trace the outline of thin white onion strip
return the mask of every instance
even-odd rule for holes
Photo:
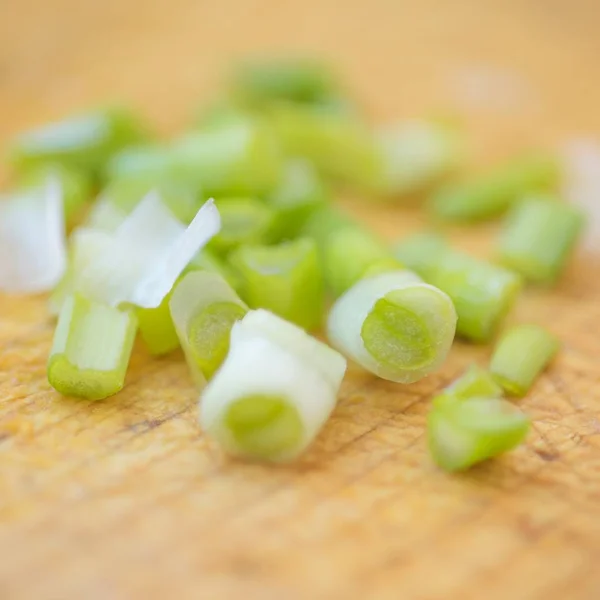
[[[313,441],[335,407],[337,396],[346,368],[346,361],[341,355],[299,328],[263,309],[250,312],[232,328],[229,354],[219,370],[204,390],[200,399],[200,421],[202,426],[228,453],[238,456],[275,462],[284,462],[294,459]],[[276,399],[281,405],[270,413],[265,422],[264,405],[270,399]],[[245,421],[236,420],[232,426],[232,414],[243,405]]]
[[[60,184],[51,177],[45,185],[38,188],[20,191],[4,199],[0,198],[0,290],[12,293],[37,293],[52,289],[61,278],[66,267],[66,254],[65,231],[62,190]]]
[[[144,308],[157,308],[168,293],[181,273],[193,257],[220,229],[220,216],[213,200],[209,200],[203,205],[187,228],[178,220],[164,204],[157,192],[150,192],[137,206],[115,231],[109,248],[88,266],[80,281],[78,288],[83,294],[112,306],[128,303]]]
[[[425,283],[415,274],[406,270],[385,273],[362,279],[337,300],[330,311],[327,324],[327,335],[333,346],[367,370],[382,378],[399,383],[412,383],[431,373],[443,363],[454,339],[457,317],[453,303],[447,295],[436,287]],[[372,354],[376,350],[379,356]]]

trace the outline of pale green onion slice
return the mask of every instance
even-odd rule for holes
[[[584,215],[578,208],[556,201],[552,198],[538,196],[527,198],[512,209],[499,242],[498,257],[502,263],[517,272],[530,281],[543,284],[555,283],[563,271],[584,226]]]
[[[237,198],[223,198],[217,201],[217,205],[221,218],[221,231],[210,241],[209,248],[219,254],[226,254],[242,244],[260,243],[265,241],[271,226],[273,215],[272,211],[261,202],[253,198],[241,197]]]
[[[426,280],[437,263],[440,255],[448,251],[448,246],[444,238],[439,234],[432,232],[424,232],[411,235],[407,238],[400,241],[393,249],[393,254],[405,267],[414,271]]]
[[[239,293],[242,285],[241,277],[228,261],[217,254],[208,248],[203,248],[194,256],[183,273],[195,270],[206,270],[217,273],[223,277],[235,291]]]
[[[0,200],[0,290],[13,293],[34,293],[46,291],[53,288],[63,275],[67,262],[62,192],[59,183],[51,177],[44,186],[21,191]]]
[[[517,408],[505,400],[494,398],[470,398],[464,402],[448,396],[445,402],[435,403],[428,417],[427,429],[429,446],[432,457],[439,466],[448,471],[464,470],[480,462],[497,456],[519,445],[526,437],[529,427],[529,419]]]
[[[100,197],[94,204],[88,214],[84,224],[85,228],[108,232],[115,232],[127,217],[127,213],[112,202],[108,198]]]
[[[82,275],[78,288],[85,295],[113,306],[129,303],[142,308],[157,308],[169,292],[179,276],[199,250],[219,231],[220,223],[219,213],[211,199],[205,203],[187,228],[164,206],[159,195],[153,192],[144,198],[113,234],[111,243],[104,253],[91,263]]]
[[[490,372],[474,364],[469,366],[467,370],[461,376],[445,389],[445,393],[450,395],[458,399],[467,399],[475,397],[494,398],[500,398],[503,394],[503,389],[496,381]]]
[[[167,180],[183,181],[187,184],[191,184],[195,179],[191,177],[186,177],[186,171],[170,147],[156,144],[133,146],[123,150],[111,157],[105,168],[105,179],[109,181],[136,181],[148,183],[155,183]]]
[[[530,192],[551,189],[558,184],[560,172],[558,162],[555,157],[539,154],[534,154],[517,158],[462,183],[449,184],[434,194],[429,205],[432,214],[439,219],[453,221],[477,221],[495,217],[505,212],[525,194]]]
[[[51,385],[62,394],[96,400],[105,398],[122,390],[138,323],[132,311],[124,311],[89,300],[79,295],[75,295],[67,298],[63,304],[54,337],[48,365],[48,379]]]
[[[403,383],[411,383],[435,371],[444,362],[454,337],[457,317],[452,301],[444,292],[424,282],[416,275],[408,271],[393,271],[362,279],[337,300],[330,312],[327,325],[328,336],[333,345],[364,368],[382,378]]]
[[[172,291],[163,298],[159,306],[155,308],[140,308],[136,309],[136,315],[138,320],[139,330],[141,336],[150,353],[155,356],[160,356],[169,353],[178,348],[180,344],[170,311],[169,305]]]
[[[44,187],[50,179],[57,181],[62,190],[64,214],[67,225],[72,225],[80,220],[85,207],[92,195],[92,179],[83,169],[56,164],[45,164],[25,172],[20,181],[20,185],[25,188],[37,188]]]
[[[555,356],[559,348],[559,343],[556,337],[545,329],[537,325],[529,324],[513,327],[503,334],[494,351],[490,366],[491,373],[507,392],[519,396],[525,395],[539,375]]]
[[[308,330],[316,329],[321,323],[324,303],[324,294],[322,276],[315,241],[305,238],[299,239],[273,246],[242,246],[231,257],[231,262],[240,274],[242,280],[241,295],[251,308],[264,308]]]
[[[329,193],[318,173],[309,161],[298,159],[287,162],[283,171],[281,180],[272,193],[266,196],[265,201],[274,214],[268,235],[269,241],[277,242],[297,237],[312,214],[328,202],[329,198]]]
[[[377,138],[382,158],[382,169],[381,182],[376,186],[380,192],[388,196],[395,196],[417,192],[431,185],[458,166],[463,155],[460,138],[457,133],[444,124],[415,120],[386,127],[380,131]]]
[[[295,459],[312,442],[333,411],[346,366],[344,358],[321,342],[309,336],[301,329],[265,311],[252,311],[241,321],[235,324],[231,333],[231,349],[223,365],[202,393],[200,400],[200,421],[203,428],[229,453],[236,456],[273,462],[285,462]]]
[[[21,135],[14,141],[11,157],[12,163],[20,170],[26,169],[49,163],[78,167],[96,175],[111,155],[124,147],[137,142],[145,136],[143,129],[135,118],[123,109],[100,110],[49,124]]]
[[[203,385],[205,381],[211,378],[224,360],[229,348],[230,331],[234,323],[246,314],[247,308],[227,282],[218,273],[207,271],[191,271],[184,275],[173,291],[169,304],[171,316],[193,378],[198,385]]]

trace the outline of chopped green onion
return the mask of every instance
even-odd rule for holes
[[[46,164],[26,171],[21,179],[21,186],[25,188],[38,188],[44,186],[50,178],[60,185],[62,192],[65,221],[69,226],[75,223],[80,219],[83,209],[92,196],[92,180],[86,172],[78,168],[55,164]]]
[[[491,339],[512,307],[521,288],[521,281],[518,275],[500,266],[475,258],[444,245],[441,239],[423,237],[409,239],[405,244],[401,243],[396,249],[396,256],[418,272],[426,281],[447,293],[454,303],[458,316],[457,333],[475,342],[485,342]],[[423,249],[419,256],[419,248]]]
[[[172,291],[163,298],[159,306],[155,308],[138,308],[136,311],[140,334],[147,348],[152,355],[159,356],[172,352],[179,347],[180,343],[170,311],[169,305]]]
[[[219,254],[226,254],[241,245],[247,244],[260,243],[266,239],[272,223],[273,217],[272,211],[260,201],[253,198],[239,197],[241,198],[221,198],[217,202],[222,224],[220,232],[215,236],[208,247]]]
[[[200,132],[191,133],[175,142],[173,148],[173,158],[178,169],[182,170],[186,181],[197,182],[208,194],[217,196],[252,195],[260,196],[270,192],[278,183],[282,166],[282,154],[275,137],[269,128],[257,119],[241,118],[231,119]]]
[[[220,225],[219,213],[211,199],[205,203],[187,228],[164,206],[159,195],[153,192],[143,199],[114,233],[105,251],[88,264],[76,288],[87,296],[113,306],[129,303],[142,308],[155,308],[159,306],[189,262],[204,245],[218,232]]]
[[[391,255],[389,248],[376,236],[363,228],[344,215],[329,207],[325,207],[313,213],[303,230],[304,235],[315,239],[320,252],[325,282],[334,295],[338,296],[354,285],[362,276],[397,270],[403,266]]]
[[[203,391],[200,404],[200,419],[202,427],[229,453],[241,457],[276,462],[290,461],[298,456],[314,439],[335,407],[337,394],[346,369],[346,362],[343,357],[299,328],[263,310],[249,312],[231,331],[231,349],[221,368]]]
[[[65,240],[64,216],[61,187],[56,180],[50,178],[43,187],[23,189],[5,198],[0,198],[0,290],[12,293],[36,293],[52,289],[62,277],[66,267],[67,260]]]
[[[362,279],[337,300],[330,312],[327,325],[328,336],[333,345],[364,368],[384,379],[405,383],[414,382],[431,373],[443,363],[453,341],[457,317],[452,301],[445,293],[421,280],[417,275],[408,271],[394,271]]]
[[[23,170],[50,163],[83,169],[91,174],[97,174],[112,154],[125,147],[137,142],[144,137],[142,128],[135,118],[123,109],[107,109],[69,118],[65,120],[49,124],[21,135],[15,140],[12,150],[11,159],[16,169]]]
[[[48,379],[51,385],[62,394],[90,399],[102,399],[114,394],[122,389],[135,337],[137,325],[135,316],[132,311],[124,311],[89,300],[79,295],[67,297],[63,304],[58,321],[48,365]]]
[[[279,100],[285,100],[302,103],[314,103],[333,95],[336,86],[330,72],[319,62],[307,59],[286,59],[288,60],[246,62],[235,71],[232,84],[234,97],[239,101],[250,106],[260,106]]]
[[[475,397],[492,398],[500,398],[503,394],[503,389],[495,380],[491,373],[474,364],[473,363],[465,372],[462,376],[446,388],[445,392],[459,399],[467,399]]]
[[[512,327],[502,337],[498,343],[491,360],[490,369],[491,373],[507,392],[515,395],[522,396],[529,390],[535,380],[556,354],[559,348],[559,343],[556,337],[542,327],[531,324]]]
[[[107,201],[128,216],[138,203],[152,191],[158,192],[166,207],[182,222],[189,223],[193,219],[202,203],[197,191],[184,183],[167,179],[153,183],[141,180],[133,180],[121,179],[110,183],[103,191],[98,202]]]
[[[280,183],[266,198],[266,203],[273,212],[273,219],[268,236],[270,241],[277,242],[297,237],[312,214],[329,201],[329,193],[320,177],[310,162],[301,159],[297,159],[286,163]]]
[[[245,246],[238,249],[231,257],[231,261],[242,277],[242,296],[251,308],[264,308],[308,330],[316,329],[321,323],[324,302],[322,276],[315,241],[305,238],[301,238],[294,241],[282,243],[276,246]]]
[[[196,270],[206,270],[220,274],[236,292],[239,292],[242,284],[240,276],[232,266],[225,260],[208,248],[203,248],[196,254],[188,264],[184,272]]]
[[[68,259],[67,267],[62,277],[54,289],[49,299],[49,307],[51,314],[56,315],[60,313],[64,300],[75,292],[82,276],[87,268],[98,256],[104,252],[111,242],[111,236],[107,231],[81,227],[75,229],[69,238]]]
[[[480,462],[497,456],[519,445],[526,437],[529,426],[529,419],[517,408],[505,400],[494,398],[471,398],[462,402],[448,395],[445,402],[436,403],[429,414],[427,427],[429,447],[434,460],[439,466],[448,471],[464,470]]]
[[[525,194],[534,191],[549,189],[557,185],[559,177],[559,168],[557,160],[553,157],[542,155],[532,155],[518,158],[463,183],[451,184],[441,189],[431,198],[430,209],[433,215],[440,219],[454,221],[473,221],[493,218],[503,213]]]
[[[329,107],[286,103],[278,103],[268,111],[273,126],[282,142],[283,147],[290,155],[303,157],[311,161],[324,174],[367,189],[372,189],[377,186],[381,178],[382,162],[374,133],[353,114],[347,111],[332,111]]]
[[[531,197],[514,207],[509,216],[499,243],[499,260],[505,265],[523,275],[526,279],[536,283],[549,284],[556,282],[564,268],[584,225],[584,215],[579,209],[549,198],[539,197]]]
[[[193,271],[186,274],[175,287],[170,300],[170,312],[182,347],[194,379],[198,385],[202,385],[205,381],[211,378],[225,358],[229,349],[230,332],[234,323],[246,314],[247,308],[227,282],[219,274],[208,271]]]
[[[107,197],[102,197],[94,203],[83,224],[85,228],[97,230],[112,233],[116,231],[120,225],[124,222],[128,215],[122,209],[118,207]]]
[[[381,180],[374,190],[388,196],[395,196],[417,192],[437,181],[456,167],[461,160],[462,154],[460,139],[457,133],[444,124],[416,120],[388,127],[380,132],[377,138],[382,158],[382,171]]]

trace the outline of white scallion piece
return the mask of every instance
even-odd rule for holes
[[[60,184],[51,177],[45,185],[21,191],[4,199],[0,198],[0,290],[13,293],[37,293],[51,289],[62,277],[67,263],[62,190]]]
[[[151,192],[136,207],[114,232],[110,247],[88,266],[79,283],[78,290],[87,296],[112,306],[128,303],[144,308],[156,308],[168,293],[179,276],[193,257],[220,230],[220,216],[212,198],[203,205],[187,228],[178,220],[162,202],[159,194]]]
[[[229,354],[219,370],[202,393],[200,401],[200,419],[202,427],[229,453],[241,457],[278,462],[292,461],[313,441],[335,407],[337,396],[346,368],[346,361],[339,353],[312,337],[296,326],[264,310],[249,311],[249,313],[233,326]]]
[[[411,271],[393,271],[361,279],[336,301],[328,317],[327,330],[329,339],[336,348],[369,371],[387,380],[404,383],[414,382],[431,373],[443,363],[453,341],[457,318],[454,306],[450,298],[438,288],[425,283]]]

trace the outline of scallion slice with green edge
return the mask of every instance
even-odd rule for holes
[[[251,308],[264,308],[308,330],[313,330],[321,324],[324,304],[324,295],[322,275],[315,241],[306,238],[299,239],[273,246],[245,246],[238,248],[230,258],[231,264],[236,268],[242,279],[241,295]]]
[[[457,317],[452,301],[444,292],[424,282],[414,273],[407,271],[392,271],[362,279],[337,300],[330,312],[327,324],[328,338],[336,348],[366,369],[382,378],[396,382],[409,383],[416,381],[436,370],[444,361],[453,341]]]
[[[529,281],[542,284],[554,284],[561,275],[584,225],[584,215],[579,209],[549,197],[538,196],[525,199],[513,208],[507,219],[504,230],[499,241],[498,256],[500,262],[520,274]]]
[[[172,319],[194,380],[200,386],[213,376],[225,358],[229,349],[230,332],[234,323],[245,315],[247,311],[246,306],[227,282],[218,273],[207,271],[192,271],[185,274],[174,288],[169,304]]]
[[[48,379],[53,388],[65,395],[74,396],[94,400],[106,398],[122,390],[138,324],[132,310],[122,310],[89,300],[80,295],[68,296],[61,309],[48,364]]]
[[[529,418],[510,402],[497,398],[470,398],[464,401],[448,396],[445,400],[434,405],[428,416],[427,429],[429,448],[432,456],[437,465],[448,471],[458,471],[465,470],[478,463],[497,456],[518,446],[526,437],[529,427]]]
[[[10,158],[13,165],[20,171],[47,164],[58,164],[82,169],[91,174],[98,175],[111,155],[125,147],[138,142],[146,137],[143,126],[126,110],[119,108],[110,108],[68,118],[64,120],[48,124],[20,135],[14,141]]]
[[[20,190],[4,198],[0,197],[0,290],[11,293],[37,293],[52,289],[62,277],[66,268],[67,258],[62,190],[60,183],[51,177],[43,186]]]
[[[209,249],[220,255],[225,255],[240,245],[249,244],[256,244],[265,241],[272,224],[273,214],[270,209],[257,199],[247,197],[222,198],[217,201],[217,205],[221,218],[221,230],[210,242]]]
[[[494,351],[490,365],[490,371],[497,381],[508,393],[520,396],[525,395],[539,375],[555,356],[559,349],[558,339],[546,329],[534,324],[517,325],[511,328],[503,334]]]
[[[445,393],[450,395],[458,399],[467,399],[475,397],[492,398],[501,398],[503,394],[503,389],[496,381],[490,372],[474,364],[469,366],[461,376],[445,389]]]
[[[556,157],[540,154],[532,154],[519,157],[466,181],[445,186],[432,196],[429,206],[432,215],[438,219],[450,221],[475,221],[493,218],[505,212],[524,195],[530,192],[551,189],[558,185],[560,173],[559,165]]]
[[[335,407],[338,391],[345,372],[346,362],[341,355],[307,334],[301,329],[264,310],[250,311],[232,330],[230,351],[221,368],[203,391],[200,400],[200,421],[203,428],[227,452],[235,456],[272,462],[287,462],[299,456],[314,439]]]

